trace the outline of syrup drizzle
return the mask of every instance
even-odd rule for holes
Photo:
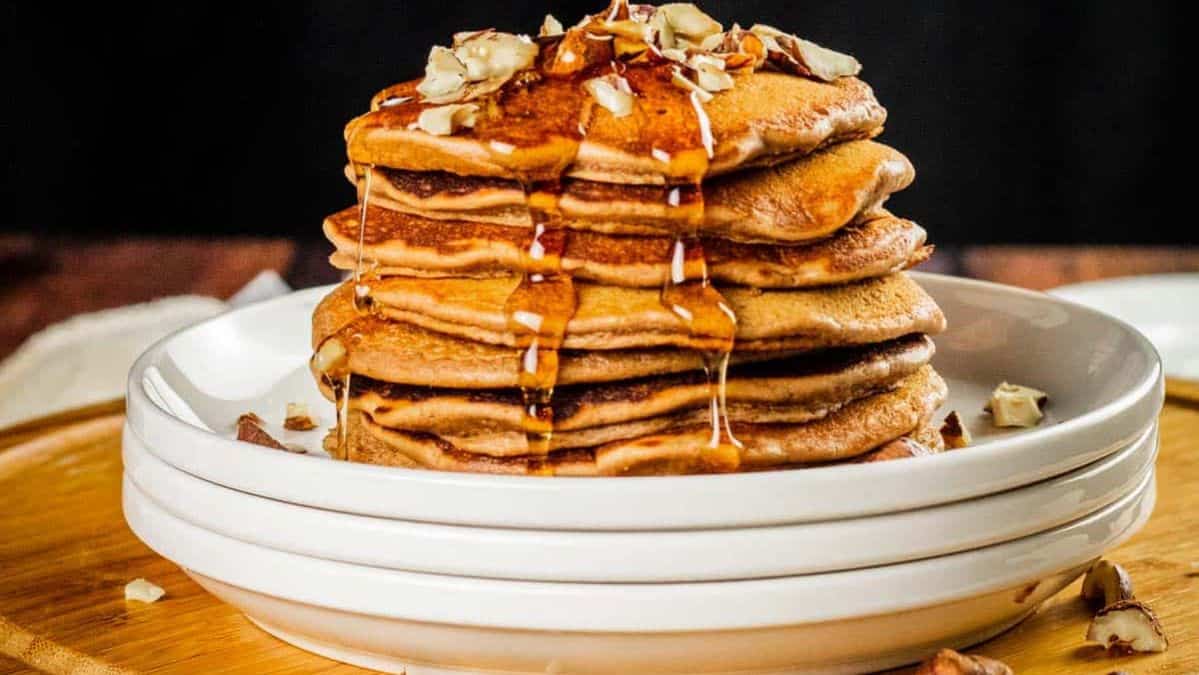
[[[359,227],[354,268],[352,276],[353,286],[352,302],[355,309],[360,315],[371,312],[374,308],[370,293],[370,287],[367,281],[375,273],[376,267],[373,263],[368,267],[364,254],[366,229],[374,169],[374,165],[367,165],[364,174],[364,186],[360,195],[359,214]],[[342,371],[329,374],[337,401],[338,454],[343,459],[348,457],[348,427],[351,391],[353,375],[349,368],[347,359]],[[356,346],[357,340],[351,338],[351,347]]]
[[[487,141],[501,163],[512,160],[528,146],[539,146],[552,139],[558,161],[552,170],[541,169],[523,180],[533,228],[522,258],[521,280],[505,302],[505,316],[519,353],[518,383],[524,404],[522,422],[530,455],[546,456],[553,436],[552,398],[558,375],[558,353],[577,302],[571,276],[560,267],[568,236],[558,209],[561,174],[572,162],[589,123],[591,103],[580,82],[595,73],[582,73],[568,81],[547,78],[534,85],[553,89],[555,93],[540,100],[555,102],[555,110],[538,109],[526,95],[501,92],[498,102],[502,124],[479,124],[473,135]],[[728,366],[735,340],[736,314],[710,281],[700,233],[704,213],[702,178],[715,149],[710,124],[698,96],[678,90],[669,82],[670,64],[632,68],[613,63],[628,78],[637,94],[643,141],[650,139],[643,151],[664,166],[662,173],[683,184],[668,185],[663,196],[670,209],[681,209],[682,226],[672,246],[667,275],[660,292],[660,303],[682,322],[702,360],[709,394],[710,434],[699,455],[711,465],[728,470],[738,467],[741,442],[734,436],[728,416],[726,396]],[[366,167],[360,205],[359,236],[354,275],[354,304],[359,313],[372,311],[363,250],[373,167]],[[338,411],[341,449],[344,457],[351,376],[346,372],[340,386]],[[531,457],[529,473],[553,473],[550,463]],[[417,112],[395,104],[389,108],[409,117]]]
[[[541,182],[527,185],[526,192],[533,225],[532,233],[522,258],[523,273],[519,284],[506,300],[505,311],[508,327],[515,337],[516,345],[520,351],[518,381],[523,403],[522,427],[526,435],[529,455],[544,455],[549,452],[553,431],[552,398],[558,375],[558,353],[565,335],[566,325],[576,309],[576,297],[571,276],[562,271],[561,263],[568,232],[560,226],[557,205],[560,189],[557,182]]]

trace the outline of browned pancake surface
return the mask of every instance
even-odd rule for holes
[[[929,366],[906,378],[896,389],[855,401],[820,419],[806,424],[737,425],[733,431],[743,445],[733,466],[726,455],[706,454],[708,431],[705,425],[684,427],[628,441],[622,441],[591,449],[575,449],[553,453],[547,457],[494,457],[466,452],[433,435],[392,430],[373,423],[363,412],[350,417],[347,459],[367,463],[419,467],[439,470],[496,473],[556,475],[660,475],[760,469],[831,462],[850,459],[926,425],[946,395],[945,383]]]
[[[790,245],[743,244],[716,238],[704,238],[703,244],[711,276],[717,281],[763,288],[790,288],[844,283],[899,271],[926,259],[925,231],[913,222],[885,214],[843,229],[831,237],[804,244]],[[532,230],[471,222],[432,219],[370,207],[363,237],[363,257],[382,276],[449,277],[455,276],[476,277],[506,276],[521,270]],[[660,287],[669,274],[669,259],[674,239],[667,237],[621,236],[581,231],[569,233],[562,264],[576,279],[620,286]],[[352,206],[325,219],[324,232],[337,249],[331,259],[334,266],[351,271],[357,263],[360,209]]]
[[[844,285],[807,289],[765,291],[743,287],[722,288],[722,293],[736,317],[737,351],[801,350],[879,342],[912,333],[937,333],[944,329],[944,316],[933,300],[903,273]],[[505,303],[520,280],[516,278],[472,279],[418,279],[394,277],[369,282],[371,297],[384,316],[459,337],[501,345],[515,345],[515,338],[508,328]],[[702,348],[709,336],[691,334],[683,323],[662,304],[657,290],[576,283],[577,309],[567,325],[563,344],[566,349],[601,350],[667,346]]]
[[[889,195],[910,185],[915,173],[909,161],[898,151],[868,140],[840,144],[786,164],[716,178],[703,184],[704,210],[698,228],[701,232],[741,241],[795,242],[824,237],[842,227],[877,212]],[[518,181],[481,177],[464,177],[442,171],[420,172],[375,168],[370,185],[369,204],[433,218],[532,227],[524,190]],[[668,187],[619,185],[567,179],[558,203],[566,227],[616,234],[650,234],[688,230],[696,226],[688,210],[671,207]],[[365,192],[364,167],[350,173],[363,197]]]
[[[517,386],[520,358],[516,349],[473,341],[431,331],[403,322],[385,320],[370,314],[361,314],[353,307],[351,286],[343,283],[319,303],[313,315],[312,342],[315,351],[328,339],[338,339],[348,350],[348,371],[382,381],[441,387],[494,389]],[[702,358],[695,352],[670,348],[606,351],[563,351],[560,356],[559,384],[596,383],[696,370],[702,367]],[[741,353],[733,355],[733,363],[784,357],[786,352],[753,354]]]
[[[351,162],[419,171],[446,171],[462,175],[509,177],[556,174],[564,163],[566,175],[591,180],[627,184],[656,184],[694,177],[695,162],[676,161],[684,153],[704,152],[696,140],[698,121],[687,96],[670,84],[668,65],[651,74],[631,67],[626,75],[639,93],[637,113],[621,119],[590,103],[575,81],[546,78],[529,87],[509,88],[494,106],[489,106],[474,127],[452,136],[436,136],[409,127],[427,106],[419,102],[415,79],[381,91],[376,100],[412,96],[412,102],[378,108],[351,121],[344,132]],[[714,155],[706,169],[708,175],[722,174],[746,165],[771,164],[843,141],[875,136],[887,116],[868,85],[853,77],[826,83],[779,73],[763,71],[738,75],[733,89],[718,94],[704,108],[715,140]],[[587,132],[576,152],[575,139],[580,120]],[[654,147],[671,156],[670,162],[654,158]],[[645,91],[638,90],[639,80],[644,80]]]
[[[888,387],[930,361],[934,348],[928,337],[915,335],[883,344],[805,354],[761,364],[743,364],[730,368],[726,392],[730,413],[735,421],[758,422],[815,417],[816,413]],[[516,389],[474,390],[421,387],[391,383],[356,377],[351,382],[350,408],[366,411],[380,426],[460,436],[522,429],[523,398]],[[557,387],[552,402],[555,438],[564,432],[663,416],[682,410],[706,410],[710,396],[704,374],[697,371],[604,384]],[[334,401],[333,381],[322,387],[326,396]],[[802,410],[795,409],[799,403],[808,406]]]

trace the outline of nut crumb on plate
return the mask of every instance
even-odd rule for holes
[[[165,590],[143,578],[138,578],[126,584],[124,588],[125,598],[127,601],[131,600],[146,603],[152,603],[162,598],[165,594]]]

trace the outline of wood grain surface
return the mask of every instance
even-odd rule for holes
[[[119,415],[74,424],[0,452],[0,668],[0,673],[26,673],[34,665],[48,672],[81,675],[120,672],[191,673],[345,673],[365,672],[297,650],[259,631],[234,610],[222,604],[137,540],[124,524],[120,507]],[[1082,640],[1090,614],[1078,596],[1077,582],[1054,598],[1026,622],[971,651],[1004,659],[1020,673],[1090,674],[1124,670],[1131,673],[1197,673],[1199,668],[1199,533],[1199,407],[1170,404],[1162,415],[1157,508],[1146,529],[1107,557],[1124,564],[1132,576],[1138,596],[1156,608],[1172,643],[1166,654],[1113,657]],[[123,600],[124,584],[141,576],[165,588],[167,596],[151,605]]]

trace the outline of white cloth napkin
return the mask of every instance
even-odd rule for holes
[[[285,294],[291,289],[275,271],[264,271],[227,301],[201,296],[178,296],[76,316],[33,335],[0,364],[0,429],[48,415],[123,397],[129,369],[140,354],[161,338],[175,331],[233,308]]]

